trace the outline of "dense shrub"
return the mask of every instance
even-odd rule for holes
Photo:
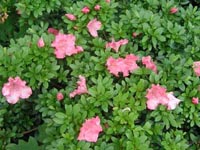
[[[15,104],[9,104],[4,93],[0,94],[0,149],[13,150],[37,149],[54,150],[91,150],[118,150],[125,149],[164,150],[200,149],[200,105],[191,99],[200,98],[199,87],[200,82],[198,75],[194,70],[194,62],[200,61],[200,17],[199,2],[186,0],[182,1],[152,0],[113,0],[109,1],[87,0],[80,1],[66,0],[51,0],[47,1],[37,0],[23,0],[19,1],[3,0],[0,6],[0,79],[1,91],[10,77],[20,77],[32,90],[32,94],[29,98],[19,101]],[[59,29],[59,34],[73,34],[76,40],[67,43],[72,45],[74,51],[82,47],[83,51],[72,55],[71,54],[61,59],[55,55],[55,44],[52,46],[57,37],[56,33],[49,33],[49,28]],[[157,85],[174,95],[181,102],[176,104],[174,109],[170,109],[169,104],[161,102],[152,111],[149,106],[147,94],[153,85]],[[100,124],[103,131],[99,134],[97,142],[89,142],[85,140],[78,140],[78,136],[85,121],[98,116],[100,119]],[[95,18],[102,23],[97,36],[94,36],[88,29],[88,23]],[[87,91],[81,93],[78,85],[82,84],[79,75],[85,76]],[[120,68],[109,70],[108,58],[112,58]],[[118,42],[113,47],[119,46],[117,51],[107,44],[124,39],[128,40],[128,43]],[[154,67],[146,65],[142,59],[146,56],[150,56]],[[127,57],[132,54],[139,59],[129,62]],[[86,5],[91,10],[88,12],[81,11]],[[71,91],[80,92],[74,97],[70,96]],[[76,19],[67,18],[66,14],[73,14]],[[44,40],[44,46],[37,43],[40,38]],[[66,46],[61,39],[59,47]],[[124,68],[130,67],[128,73]],[[114,72],[120,72],[117,76]],[[100,8],[94,6],[98,4]],[[155,90],[156,94],[160,92]]]

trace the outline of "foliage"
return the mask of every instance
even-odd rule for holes
[[[10,77],[20,76],[33,89],[33,94],[29,99],[23,100],[14,105],[7,104],[5,97],[1,94],[0,99],[0,149],[14,150],[18,149],[23,150],[27,149],[42,150],[76,150],[113,150],[130,149],[160,150],[200,149],[200,105],[192,104],[192,97],[200,98],[199,79],[195,74],[192,67],[194,61],[200,61],[200,17],[199,2],[186,0],[182,1],[174,0],[169,1],[165,0],[111,0],[110,4],[105,1],[92,0],[51,0],[47,1],[39,0],[23,0],[17,1],[3,0],[0,6],[0,14],[8,13],[8,18],[0,26],[0,87],[4,85]],[[128,54],[133,54],[141,57],[150,55],[158,68],[157,74],[143,66],[140,60],[136,63],[141,67],[127,77],[123,77],[120,73],[119,78],[109,73],[105,64],[108,57],[112,56],[115,58],[124,57]],[[153,84],[159,84],[167,88],[167,92],[173,92],[181,101],[175,110],[169,110],[161,105],[155,110],[148,110],[146,106],[146,91]],[[60,30],[61,33],[76,35],[76,45],[82,46],[84,51],[75,55],[69,56],[63,59],[55,59],[54,48],[50,46],[56,36],[47,32],[50,27]],[[96,143],[77,140],[81,125],[85,120],[95,116],[99,116],[103,130],[100,134]],[[88,94],[82,94],[70,99],[69,94],[76,88],[79,75],[83,75],[87,82]],[[87,30],[87,23],[96,17],[103,24],[98,33],[98,37],[92,37]],[[118,53],[109,48],[105,48],[106,42],[111,42],[113,37],[116,41],[123,39],[128,39],[128,44],[121,46]],[[40,37],[44,38],[45,46],[41,48],[36,45]],[[71,21],[64,15],[68,13],[75,15],[77,20]],[[91,11],[86,15],[80,11],[87,5]],[[60,102],[56,98],[58,91],[64,95],[64,99]],[[174,14],[169,13],[172,7],[178,7],[178,12]],[[96,3],[101,6],[100,10],[95,10]]]

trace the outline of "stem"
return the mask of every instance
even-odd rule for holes
[[[39,128],[37,127],[34,128],[30,130],[26,131],[25,131],[22,133],[23,135],[28,134],[32,132],[37,130]]]

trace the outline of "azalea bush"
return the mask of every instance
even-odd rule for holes
[[[55,0],[51,1],[33,0],[23,0],[19,1],[3,0],[0,6],[0,85],[1,89],[0,100],[0,150],[24,150],[28,149],[39,150],[123,150],[139,149],[150,150],[173,150],[188,149],[195,150],[200,149],[200,107],[199,103],[200,93],[200,17],[199,2],[186,0],[181,1],[153,0],[101,0]]]

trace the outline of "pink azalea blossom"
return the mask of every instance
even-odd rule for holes
[[[79,81],[77,83],[78,86],[77,89],[76,89],[72,92],[71,92],[69,96],[71,97],[69,98],[72,98],[76,96],[76,95],[80,95],[83,94],[88,93],[87,86],[86,85],[86,81],[85,77],[84,77],[80,75],[79,76]]]
[[[125,77],[129,75],[129,72],[132,72],[139,68],[137,64],[136,63],[137,59],[138,61],[138,57],[132,54],[128,55],[123,59],[123,58],[114,59],[116,58],[110,57],[108,58],[107,61],[106,65],[108,70],[109,70],[110,73],[118,77],[120,72],[123,73],[124,78]]]
[[[195,61],[197,62],[193,62],[193,67],[194,71],[197,76],[200,76],[200,61]]]
[[[175,14],[178,10],[178,8],[174,7],[173,6],[170,10],[171,15],[172,14]]]
[[[159,85],[155,85],[153,84],[150,89],[147,90],[146,99],[147,97],[147,108],[151,110],[155,110],[158,106],[160,104],[167,106],[168,111],[169,110],[171,110],[175,109],[180,102],[180,100],[174,97],[173,92],[169,92],[167,93],[165,88],[164,88]]]
[[[108,3],[110,3],[110,0],[104,0]]]
[[[60,32],[56,29],[52,28],[48,28],[48,33],[56,35]]]
[[[120,46],[123,45],[127,44],[128,42],[128,40],[127,39],[124,39],[120,40],[116,42],[113,40],[112,42],[106,43],[106,48],[111,48],[116,52],[118,52]]]
[[[123,64],[123,58],[120,58],[116,59],[111,56],[111,58],[110,56],[107,60],[107,63],[106,64],[107,68],[111,74],[113,74],[118,77],[118,73],[122,71],[121,70],[120,64],[124,65]]]
[[[76,17],[72,14],[65,14],[65,15],[68,19],[72,21],[76,20]]]
[[[97,4],[94,8],[96,11],[100,10],[101,6]]]
[[[150,99],[147,101],[147,108],[151,110],[155,110],[158,106],[160,104],[158,100]]]
[[[85,6],[86,7],[82,8],[81,12],[85,14],[89,13],[90,11],[89,7]]]
[[[64,97],[62,93],[60,92],[58,92],[56,96],[57,100],[59,101],[63,100]]]
[[[159,85],[155,85],[153,84],[151,88],[147,90],[147,93],[146,98],[148,99],[147,102],[147,108],[151,110],[152,110],[156,109],[159,104],[161,104],[166,105],[168,102],[168,98],[166,93],[166,89],[162,87]]]
[[[82,141],[83,140],[89,142],[97,142],[98,137],[100,132],[102,132],[103,131],[101,126],[100,123],[100,119],[97,115],[94,119],[94,117],[90,119],[88,119],[83,123],[78,136],[78,140]]]
[[[124,63],[126,67],[125,69],[125,66],[122,70],[124,71],[122,71],[124,74],[124,76],[128,76],[130,74],[126,71],[129,70],[127,71],[132,72],[139,68],[139,67],[136,62],[138,59],[139,61],[139,57],[132,54],[128,54],[130,55],[126,55],[126,56],[123,62],[124,62]]]
[[[197,98],[193,97],[192,99],[192,103],[196,105],[197,104],[199,103],[199,98]]]
[[[32,92],[31,88],[27,86],[26,85],[26,81],[21,80],[20,77],[14,77],[16,78],[9,77],[8,82],[3,85],[2,92],[3,96],[5,96],[8,103],[13,104],[17,103],[21,97],[22,100],[23,99],[29,98],[31,96]]]
[[[37,46],[40,48],[44,47],[45,45],[43,38],[40,38],[37,43]]]
[[[83,48],[80,46],[75,46],[75,41],[76,39],[74,35],[72,34],[67,34],[57,33],[59,34],[55,36],[55,40],[52,42],[51,46],[54,47],[55,47],[55,52],[54,52],[56,56],[56,58],[61,59],[65,57],[66,56],[70,56],[74,54],[76,54],[83,51]]]
[[[167,96],[169,100],[168,99],[167,108],[169,110],[174,110],[181,101],[182,100],[180,100],[175,97],[174,98],[173,92],[169,92],[168,94],[167,92]]]
[[[156,74],[157,72],[157,68],[154,62],[152,61],[151,56],[145,56],[147,57],[142,57],[142,65],[143,63],[146,67],[147,68],[155,72]]]
[[[92,20],[87,24],[87,27],[89,32],[93,37],[97,37],[98,35],[97,30],[99,30],[100,29],[102,25],[100,21],[96,21],[98,20],[96,18]]]

